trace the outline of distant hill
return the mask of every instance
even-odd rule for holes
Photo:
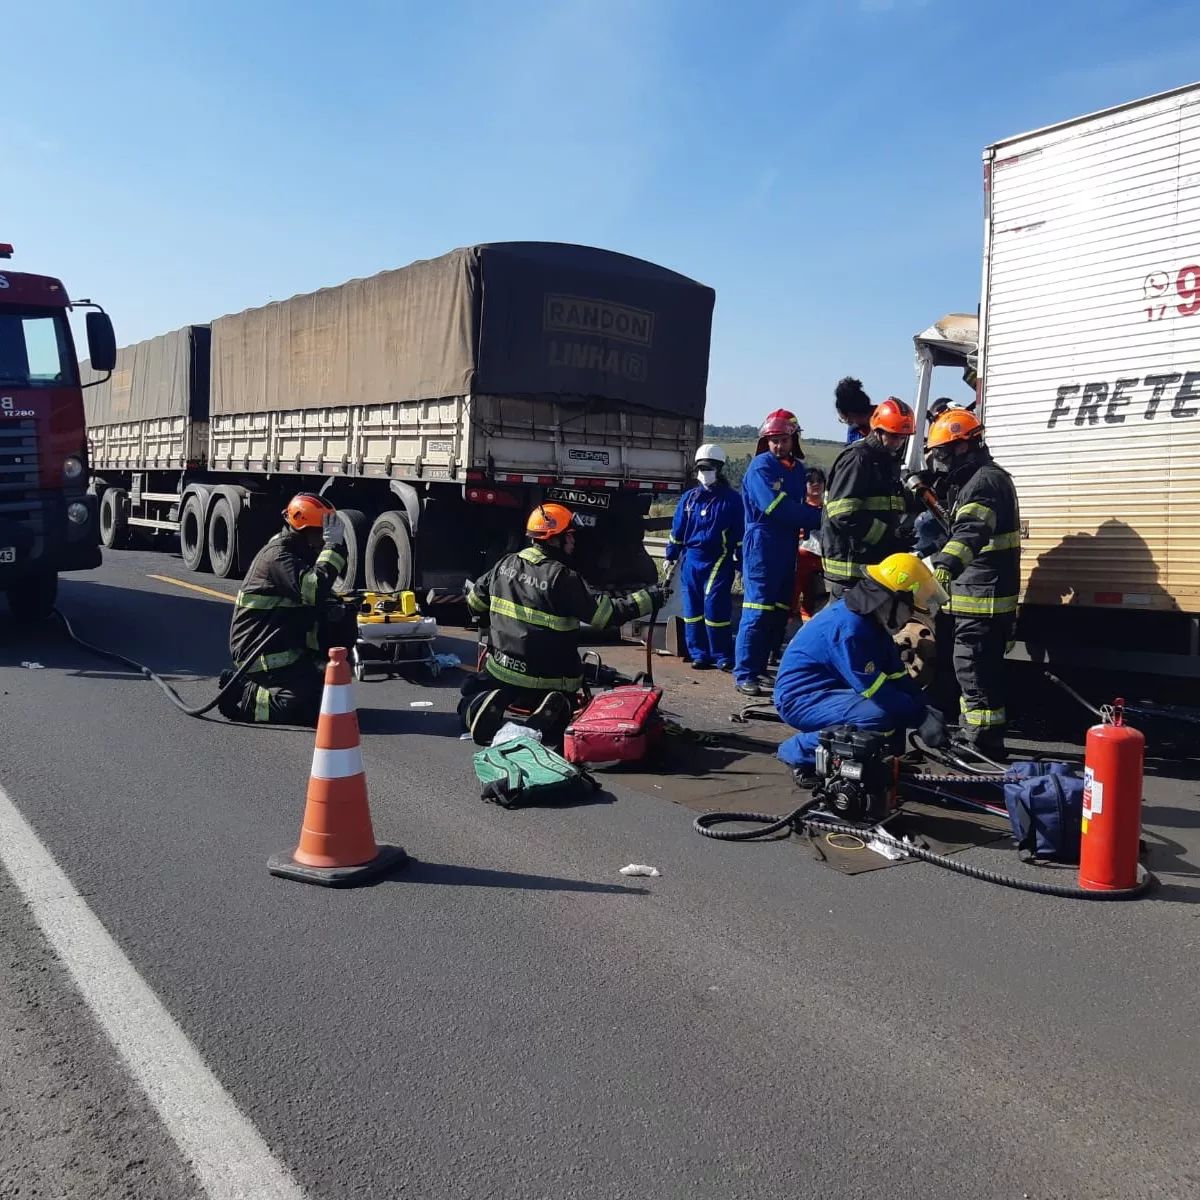
[[[729,459],[725,474],[731,483],[738,486],[757,444],[757,426],[744,425],[732,426],[705,424],[704,429],[704,438],[718,443],[725,449]],[[838,452],[844,448],[844,442],[815,438],[801,437],[806,466],[822,466],[827,472]]]

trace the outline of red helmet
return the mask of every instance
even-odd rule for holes
[[[914,412],[908,404],[896,397],[890,397],[876,406],[870,419],[870,427],[873,431],[877,430],[888,433],[907,436],[911,436],[915,431],[916,425]]]
[[[799,438],[800,428],[795,414],[787,410],[779,409],[767,415],[759,429],[759,438],[755,454],[764,452],[767,448],[767,439],[773,436],[792,435],[795,457],[802,457]]]
[[[307,528],[321,528],[326,516],[337,511],[333,505],[321,497],[311,493],[299,493],[290,500],[283,514],[287,525],[292,529],[298,531]]]
[[[559,536],[572,527],[574,520],[572,511],[559,503],[545,503],[540,505],[531,512],[526,522],[526,535],[534,540],[539,541]]]

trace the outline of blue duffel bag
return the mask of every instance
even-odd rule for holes
[[[1018,762],[1009,767],[1003,785],[1006,805],[1014,839],[1023,859],[1052,859],[1063,862],[1079,861],[1084,784],[1082,773],[1076,765],[1060,762]]]

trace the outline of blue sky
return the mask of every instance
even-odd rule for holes
[[[982,147],[989,141],[1200,78],[1200,14],[1193,3],[1117,0],[804,0],[797,4],[703,0],[387,3],[69,3],[9,6],[4,18],[4,111],[0,123],[0,238],[17,244],[14,268],[61,275],[74,294],[96,297],[111,311],[122,343],[483,240],[542,239],[591,243],[652,259],[716,287],[708,415],[714,422],[753,422],[780,404],[796,410],[810,435],[836,435],[831,389],[842,373],[859,374],[872,396],[912,395],[911,335],[947,311],[972,311],[979,300]]]

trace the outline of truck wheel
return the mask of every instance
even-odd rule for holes
[[[180,542],[181,554],[184,565],[189,571],[201,572],[207,569],[209,559],[207,541],[207,534],[203,503],[199,495],[191,494],[184,502],[180,517]]]
[[[110,488],[103,493],[100,503],[99,521],[101,544],[108,549],[126,549],[130,543],[127,506],[127,493],[124,489]]]
[[[363,511],[350,508],[337,510],[345,531],[347,568],[335,583],[334,591],[339,594],[362,589],[364,585],[364,566],[371,523]]]
[[[221,496],[214,501],[209,518],[207,534],[208,550],[213,573],[222,578],[230,578],[238,572],[237,529],[231,506],[227,498]]]
[[[56,573],[29,577],[6,591],[7,598],[12,618],[19,623],[28,624],[44,620],[49,616],[55,605],[58,580]]]
[[[374,591],[391,592],[406,590],[411,587],[413,571],[411,539],[403,515],[397,510],[381,513],[374,523],[367,540],[365,571],[367,588]]]

